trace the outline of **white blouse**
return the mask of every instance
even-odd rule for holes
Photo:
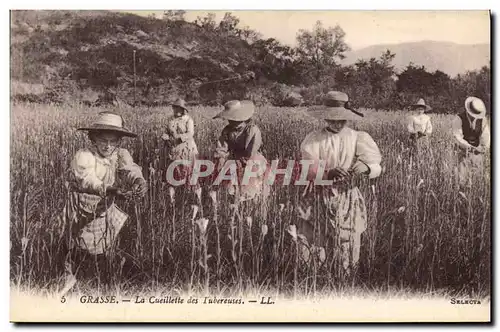
[[[315,131],[306,136],[301,145],[302,160],[307,160],[322,161],[326,162],[326,170],[333,169],[339,167],[347,170],[354,166],[356,162],[361,162],[367,165],[369,169],[369,178],[375,178],[379,176],[381,172],[381,154],[378,147],[369,134],[365,132],[354,130],[345,126],[340,132],[335,134],[325,129]]]
[[[185,114],[180,117],[171,116],[168,120],[168,133],[173,136],[176,140],[178,138],[181,142],[185,142],[193,139],[194,135],[194,121],[189,115]]]
[[[132,185],[135,180],[139,178],[143,178],[142,170],[138,165],[134,163],[131,154],[125,149],[119,148],[109,157],[105,158],[101,156],[92,149],[82,149],[77,152],[72,160],[70,169],[71,181],[79,190],[101,196],[105,196],[106,188],[115,184],[116,172],[128,185]]]
[[[409,117],[408,126],[408,132],[412,134],[419,133],[419,132],[423,134],[427,135],[431,134],[433,129],[430,117],[426,114],[421,114],[417,115],[414,115]]]

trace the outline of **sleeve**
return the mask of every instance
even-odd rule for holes
[[[430,135],[428,134],[432,134],[433,130],[432,122],[430,117],[429,116],[427,123],[426,130],[425,134]]]
[[[227,141],[227,130],[228,129],[224,128],[217,142],[215,156],[217,158],[226,158],[229,154],[229,149]]]
[[[194,137],[194,122],[192,118],[188,118],[186,125],[187,127],[187,132],[182,134],[177,134],[176,136],[183,142],[184,142]]]
[[[473,147],[463,138],[463,135],[461,119],[457,115],[452,122],[452,132],[455,139],[455,141],[458,145],[460,147],[464,149],[469,149]]]
[[[166,122],[166,126],[164,134],[166,134],[170,136],[173,136],[174,134],[171,129],[170,127],[170,123],[172,119],[173,118],[169,117]]]
[[[260,129],[256,126],[253,126],[249,133],[248,138],[247,136],[245,147],[246,145],[246,149],[245,153],[248,158],[256,154],[259,150],[262,145],[262,137]]]
[[[101,196],[105,196],[106,186],[103,181],[98,178],[95,172],[95,163],[96,163],[94,155],[90,151],[84,150],[80,150],[75,155],[71,163],[69,175],[69,181],[74,189],[77,191]]]
[[[369,170],[368,174],[370,178],[375,178],[381,175],[381,164],[382,159],[380,151],[376,143],[368,133],[364,132],[359,132],[356,143],[356,154],[357,162],[361,162],[368,166]]]
[[[414,128],[414,119],[413,117],[409,117],[407,121],[408,122],[407,127],[409,133],[414,133],[416,132]]]
[[[320,150],[319,152],[320,147],[314,133],[311,133],[305,137],[300,147],[302,160],[308,160],[313,162],[309,167],[308,176],[306,177],[310,180],[315,178],[318,171],[320,160]]]
[[[133,159],[128,150],[124,149],[120,149],[118,153],[118,173],[125,183],[131,186],[136,180],[141,179],[145,181],[142,171],[141,167],[135,163],[134,163]]]
[[[483,121],[483,127],[482,134],[480,138],[480,145],[486,149],[489,149],[490,147],[491,142],[491,138],[489,126],[488,122],[485,118]]]

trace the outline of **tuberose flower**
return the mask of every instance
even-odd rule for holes
[[[294,241],[297,241],[297,230],[296,225],[292,225],[294,224],[287,226],[287,231],[292,237]]]
[[[216,205],[217,203],[217,192],[213,190],[212,189],[209,193],[209,195],[211,199],[213,204]]]
[[[193,211],[192,214],[192,219],[193,221],[196,217],[199,210],[199,206],[197,205],[191,205]]]
[[[201,234],[205,234],[207,229],[208,223],[209,222],[208,219],[204,218],[197,219],[195,223],[197,224]]]
[[[169,187],[169,194],[171,203],[174,204],[175,200],[175,188],[173,187]]]
[[[299,217],[304,220],[308,220],[310,218],[311,214],[311,206],[308,206],[307,210],[305,212],[299,205]]]
[[[261,233],[264,238],[267,235],[268,231],[268,226],[265,224],[263,224],[261,228]]]
[[[251,216],[247,216],[246,219],[247,224],[250,229],[251,229],[253,222],[253,220]]]
[[[199,187],[195,190],[195,193],[197,197],[199,202],[201,201],[202,191],[202,189],[203,188]]]
[[[22,250],[24,252],[26,250],[29,240],[28,238],[24,237],[23,236],[21,240]]]

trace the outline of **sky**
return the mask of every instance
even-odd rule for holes
[[[353,50],[376,44],[391,44],[424,40],[445,41],[463,44],[490,43],[490,19],[488,11],[453,11],[231,11],[239,18],[241,27],[247,25],[263,34],[267,38],[273,37],[286,44],[294,45],[297,32],[301,29],[311,29],[317,20],[321,20],[325,26],[334,26],[338,23],[346,33],[346,41]],[[185,18],[191,22],[199,16],[206,16],[207,11],[188,11]],[[164,11],[131,11],[136,14],[147,15],[154,13],[160,19]],[[226,11],[210,11],[216,13],[218,21],[222,18]]]

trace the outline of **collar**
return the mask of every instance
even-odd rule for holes
[[[347,126],[344,126],[339,132],[335,132],[331,131],[332,130],[328,127],[324,127],[324,131],[329,134],[334,135],[336,135],[344,133],[346,130]]]
[[[117,147],[113,153],[108,157],[104,157],[101,155],[99,153],[94,145],[92,145],[89,147],[89,151],[93,154],[95,158],[105,165],[111,165],[113,162],[117,160],[118,153],[119,147]]]
[[[188,114],[184,114],[179,117],[174,116],[176,115],[172,115],[172,119],[185,119],[189,117],[189,116]]]

